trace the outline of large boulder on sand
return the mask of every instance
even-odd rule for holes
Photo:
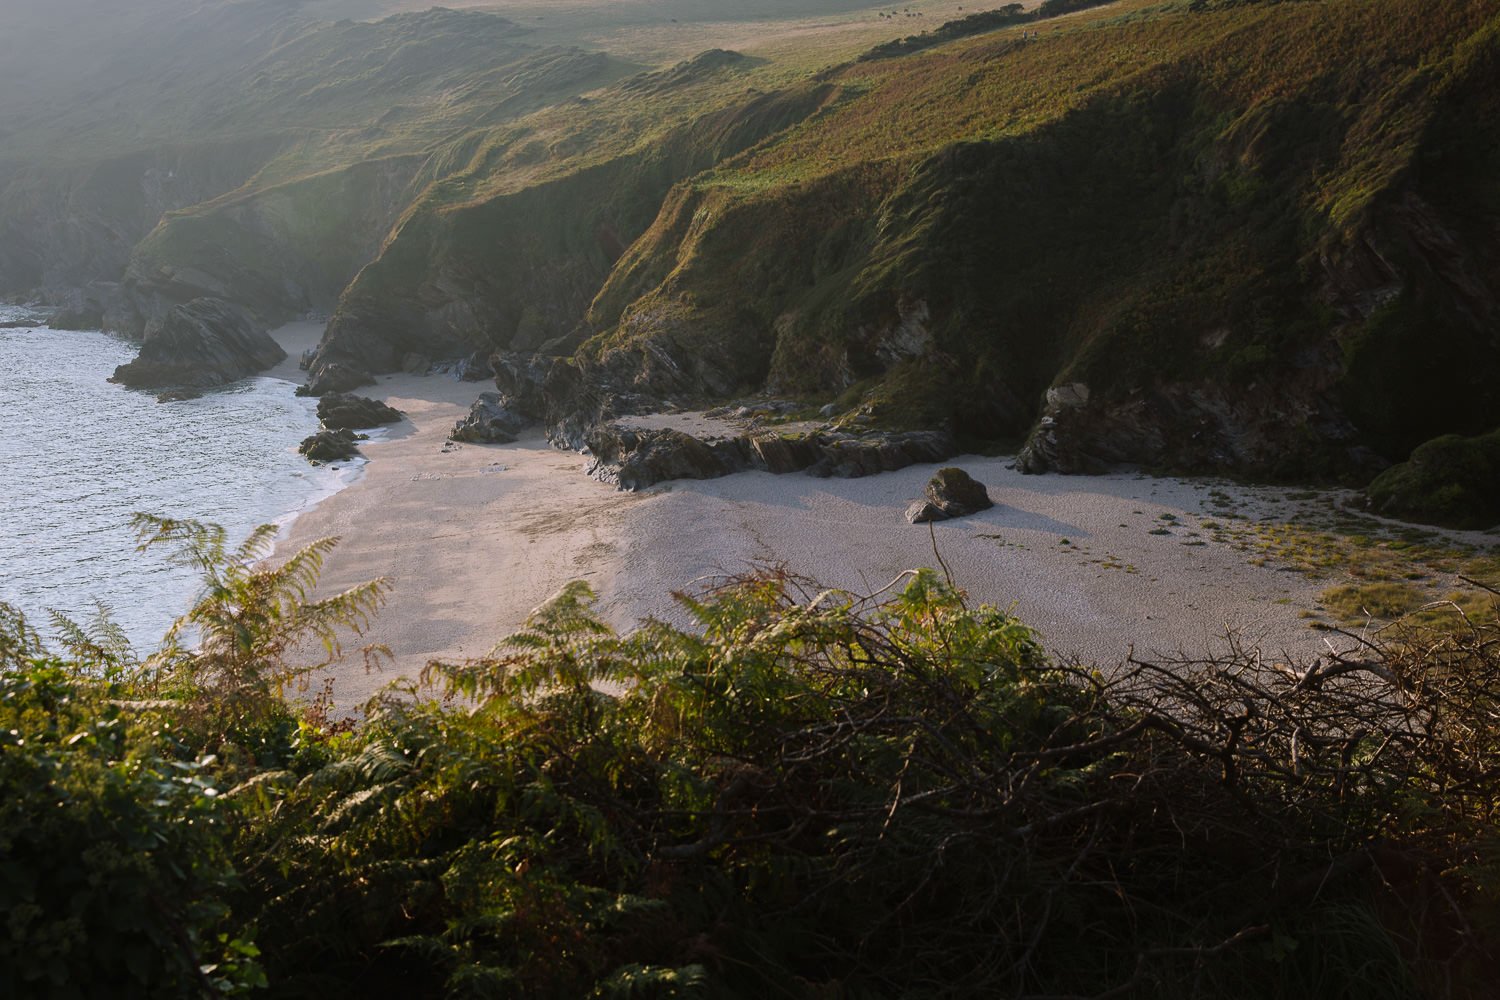
[[[939,470],[924,488],[924,496],[909,507],[905,515],[911,523],[922,523],[966,516],[994,506],[985,486],[974,479],[964,470],[954,467],[946,467]]]
[[[511,408],[506,397],[496,392],[484,392],[476,399],[468,415],[457,423],[450,435],[450,440],[473,443],[509,443],[516,440],[516,435],[531,422]]]
[[[171,387],[206,388],[225,384],[268,369],[287,357],[283,349],[242,310],[221,299],[199,298],[177,306],[148,326],[137,359],[116,369],[110,381],[132,387],[160,389]]]
[[[330,430],[365,428],[400,422],[402,418],[401,412],[380,401],[364,397],[341,393],[331,392],[320,397],[317,408],[317,414],[324,427]]]
[[[312,463],[317,464],[351,460],[360,455],[357,444],[362,437],[347,429],[321,431],[305,439],[299,447],[299,451]]]

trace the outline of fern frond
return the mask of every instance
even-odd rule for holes
[[[125,632],[114,619],[110,607],[96,600],[94,613],[86,626],[56,609],[48,609],[49,620],[59,635],[59,641],[74,660],[87,669],[103,671],[106,675],[117,674],[140,665]]]
[[[15,665],[44,652],[44,646],[38,634],[30,626],[24,614],[13,605],[0,600],[0,665]]]
[[[208,581],[217,581],[219,570],[226,564],[225,547],[227,534],[221,526],[188,519],[177,519],[139,512],[132,517],[132,524],[137,536],[137,551],[144,552],[161,545],[172,546],[168,559],[174,564],[196,569]]]

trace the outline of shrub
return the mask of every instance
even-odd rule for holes
[[[238,994],[265,982],[243,928],[231,919],[224,897],[232,875],[223,837],[224,811],[210,773],[211,760],[184,759],[165,722],[132,716],[112,700],[113,686],[80,678],[55,661],[7,657],[0,673],[0,961],[0,995],[19,997],[194,997]]]
[[[1447,435],[1431,440],[1415,449],[1408,460],[1385,470],[1365,490],[1371,506],[1379,514],[1460,528],[1488,528],[1500,523],[1500,430],[1475,437]]]

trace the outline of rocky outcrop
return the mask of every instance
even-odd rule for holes
[[[660,482],[678,479],[711,479],[750,469],[778,474],[801,472],[820,477],[856,478],[947,458],[957,449],[952,437],[942,432],[871,432],[858,435],[829,431],[790,435],[767,432],[700,438],[676,429],[631,427],[621,421],[594,426],[586,436],[586,450],[592,457],[589,474],[625,490],[639,490]]]
[[[104,323],[103,307],[87,304],[74,307],[69,307],[58,310],[48,321],[48,325],[51,329],[66,331],[90,331],[103,329]]]
[[[508,406],[506,398],[497,392],[487,392],[481,394],[471,407],[469,414],[457,423],[450,435],[451,440],[461,442],[499,444],[510,443],[516,440],[516,435],[532,421]]]
[[[341,461],[347,461],[361,456],[356,443],[365,437],[347,429],[321,431],[303,440],[297,450],[315,465]]]
[[[306,384],[297,388],[296,395],[320,397],[330,393],[347,393],[355,389],[374,384],[376,380],[368,372],[357,366],[338,362],[323,363],[314,369]]]
[[[509,412],[544,426],[553,446],[591,455],[590,475],[632,491],[673,479],[710,479],[749,469],[781,474],[801,471],[819,477],[854,478],[947,458],[957,451],[953,436],[944,430],[848,432],[829,428],[793,433],[767,429],[700,437],[670,428],[640,426],[630,419],[636,415],[682,410],[680,393],[689,392],[691,383],[671,357],[648,348],[638,351],[614,351],[597,358],[563,359],[513,353],[498,354],[491,359],[501,400]]]
[[[960,468],[946,467],[937,471],[925,487],[923,497],[912,504],[906,512],[906,519],[914,524],[964,517],[993,507],[994,503],[989,497],[986,487]]]
[[[148,328],[138,358],[117,368],[110,381],[137,388],[193,387],[206,388],[229,383],[269,368],[287,357],[283,349],[242,310],[219,299],[200,298],[176,307]]]
[[[1239,383],[1228,381],[1157,382],[1124,391],[1096,392],[1082,382],[1055,386],[1047,391],[1042,414],[1016,461],[1024,473],[1099,474],[1121,465],[1242,473],[1267,477],[1368,480],[1388,464],[1360,442],[1360,435],[1339,404],[1334,388],[1340,373],[1336,359],[1310,351],[1276,377]]]
[[[1365,491],[1370,509],[1384,516],[1467,529],[1488,529],[1500,523],[1500,429],[1473,437],[1446,435],[1416,447],[1407,461],[1393,466],[1374,479]]]
[[[635,491],[667,480],[719,478],[745,467],[737,439],[703,440],[673,429],[640,430],[616,425],[604,425],[589,436],[594,457],[588,472],[596,478],[624,490]]]
[[[325,428],[331,430],[369,428],[398,422],[403,419],[401,412],[380,401],[347,394],[330,392],[319,399],[317,410],[318,417]]]

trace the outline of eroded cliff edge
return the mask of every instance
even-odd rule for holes
[[[739,53],[714,51],[666,70],[623,75],[586,53],[526,52],[526,67],[550,98],[411,151],[245,192],[172,219],[135,249],[123,289],[142,320],[186,297],[226,296],[267,320],[337,304],[312,379],[353,384],[366,376],[456,358],[478,373],[505,357],[539,358],[558,371],[546,418],[560,445],[608,449],[605,429],[619,416],[768,395],[821,413],[835,433],[943,434],[953,445],[1019,446],[1023,468],[1086,472],[1120,463],[1254,476],[1363,482],[1439,434],[1481,435],[1499,426],[1497,166],[1497,6],[1493,0],[1464,0],[1435,9],[1402,1],[1162,6],[1124,1],[1056,20],[1035,39],[1007,29],[950,32],[798,79]],[[296,226],[325,206],[336,223]],[[227,263],[202,264],[218,244]]]

